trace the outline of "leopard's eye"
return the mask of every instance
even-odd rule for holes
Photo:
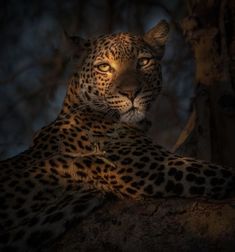
[[[147,66],[150,62],[151,60],[151,58],[144,57],[137,60],[139,61],[137,63],[139,67]]]
[[[107,63],[103,63],[98,65],[97,66],[98,70],[100,70],[102,72],[107,72],[111,70],[111,66]]]

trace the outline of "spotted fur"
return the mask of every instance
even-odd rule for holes
[[[96,207],[101,204],[106,193],[112,193],[120,198],[142,199],[148,197],[205,197],[218,199],[234,194],[234,172],[226,168],[206,162],[176,155],[153,143],[146,135],[141,126],[152,100],[156,98],[161,89],[161,75],[160,64],[168,34],[169,28],[167,22],[163,21],[143,36],[139,36],[128,33],[122,33],[103,36],[87,41],[75,38],[77,63],[74,73],[70,81],[62,109],[56,120],[36,133],[32,147],[15,157],[1,162],[0,187],[0,245],[1,251],[32,251],[42,249],[51,241],[63,233],[71,221],[75,219],[80,220]]]

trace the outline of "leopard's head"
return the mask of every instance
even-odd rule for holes
[[[95,111],[103,112],[107,116],[109,116],[130,124],[135,124],[144,119],[147,111],[152,101],[159,94],[162,84],[161,69],[160,64],[163,54],[169,31],[169,26],[166,21],[162,21],[143,36],[136,35],[129,33],[121,33],[101,36],[95,39],[85,40],[78,37],[71,37],[75,44],[77,63],[73,76],[71,79],[64,104],[63,111],[75,110],[88,107]]]

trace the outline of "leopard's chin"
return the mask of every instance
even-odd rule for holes
[[[146,115],[147,114],[143,111],[141,111],[135,108],[133,108],[124,113],[120,115],[120,121],[128,124],[135,125],[139,123],[141,121],[145,119]]]

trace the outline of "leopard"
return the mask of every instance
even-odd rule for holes
[[[68,87],[61,110],[55,120],[38,131],[34,136],[32,145],[26,150],[16,156],[0,162],[0,251],[40,251],[47,248],[67,230],[71,224],[82,220],[97,208],[101,207],[111,195],[119,199],[142,200],[174,197],[191,198],[219,199],[234,197],[235,173],[233,169],[173,153],[156,143],[147,135],[148,125],[146,115],[150,108],[152,103],[160,94],[162,87],[161,64],[171,27],[167,21],[163,20],[143,35],[125,32],[103,35],[94,38],[86,39],[73,35],[69,39],[73,54],[72,61],[74,62],[71,76],[68,81]]]

